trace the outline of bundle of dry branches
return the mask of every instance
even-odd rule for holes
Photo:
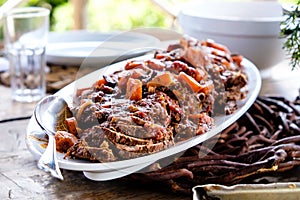
[[[218,184],[231,185],[239,183],[251,182],[251,178],[258,177],[277,175],[292,169],[296,166],[300,165],[300,95],[293,102],[288,100],[283,97],[271,96],[263,96],[258,98],[249,110],[237,121],[218,135],[203,144],[200,144],[187,150],[183,155],[177,158],[168,167],[159,168],[159,162],[154,164],[157,169],[149,172],[139,173],[133,174],[130,178],[144,183],[155,182],[160,182],[173,191],[190,194],[193,186],[204,184]],[[214,144],[213,148],[207,148]]]

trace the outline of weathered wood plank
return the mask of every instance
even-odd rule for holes
[[[65,181],[61,181],[54,178],[37,168],[36,161],[27,148],[24,140],[26,127],[29,120],[20,120],[6,123],[0,123],[1,136],[0,145],[0,199],[84,199],[138,199],[155,199],[159,200],[166,199],[189,199],[189,197],[182,197],[162,191],[154,191],[150,185],[148,188],[141,185],[132,183],[121,179],[103,182],[92,181],[84,177],[83,173],[74,171],[62,170]]]

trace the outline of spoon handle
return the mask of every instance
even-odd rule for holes
[[[56,144],[54,136],[52,134],[48,134],[48,143],[47,147],[45,151],[40,158],[37,165],[38,165],[38,167],[46,172],[50,172],[52,176],[53,176],[61,180],[63,180],[63,177],[58,166],[58,163],[56,157]]]

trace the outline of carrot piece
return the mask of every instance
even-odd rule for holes
[[[68,132],[64,131],[58,131],[55,133],[56,149],[58,151],[64,153],[66,153],[69,148],[75,144],[78,140],[74,135]]]
[[[221,61],[223,65],[227,67],[228,69],[230,67],[230,63],[225,59],[222,59]]]
[[[142,83],[141,81],[137,79],[129,78],[127,82],[126,91],[126,98],[129,98],[131,100],[135,100],[137,101],[142,99]]]
[[[225,46],[221,44],[217,43],[213,42],[215,41],[209,40],[205,40],[207,41],[203,41],[202,44],[204,46],[210,47],[216,49],[217,49],[226,53],[230,54],[230,53],[229,49]]]
[[[130,70],[136,68],[144,68],[144,64],[145,65],[143,62],[139,61],[130,61],[128,62],[127,62],[125,66],[125,70]]]
[[[180,72],[178,76],[178,81],[188,86],[193,92],[198,93],[202,88],[201,86],[195,79],[188,75],[184,72]]]
[[[243,60],[243,56],[242,55],[234,54],[236,55],[231,55],[233,62],[235,63],[240,67],[243,65],[241,64]]]
[[[99,87],[104,84],[105,85],[106,84],[106,80],[103,78],[101,78],[94,83],[94,87]]]
[[[125,92],[126,86],[129,78],[137,79],[141,77],[143,75],[141,69],[133,69],[135,70],[128,71],[128,73],[123,76],[120,76],[118,80],[118,87],[121,91],[122,93]]]
[[[165,86],[167,87],[173,82],[171,76],[169,72],[167,72],[156,76],[150,81],[147,83],[147,87],[150,87]]]
[[[158,53],[155,55],[155,59],[164,59],[166,56],[166,54],[162,53]]]
[[[72,135],[77,136],[77,126],[78,128],[77,122],[75,118],[76,117],[72,117],[68,118],[65,120],[68,132],[74,134]]]

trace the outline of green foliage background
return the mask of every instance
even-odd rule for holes
[[[104,31],[119,30],[127,30],[138,27],[170,27],[172,24],[172,17],[167,15],[159,8],[152,3],[151,4],[151,0],[88,0],[87,8],[87,29],[92,30]],[[67,3],[63,3],[53,11],[53,21],[56,23],[53,23],[52,30],[57,31],[71,30],[73,21],[72,20],[73,11],[71,5]],[[185,1],[187,0],[176,0],[179,2]],[[63,18],[61,13],[65,13]]]
[[[87,29],[92,30],[104,31],[119,30],[126,30],[138,27],[168,27],[172,25],[172,17],[168,16],[159,8],[152,3],[151,0],[87,0]],[[73,8],[68,0],[30,0],[23,6],[40,6],[49,8],[51,10],[50,19],[50,29],[53,31],[64,31],[72,29],[73,23]],[[7,0],[0,0],[0,5],[1,5]],[[187,1],[185,0],[174,0],[180,2]]]
[[[90,30],[101,31],[124,30],[128,30],[139,27],[155,27],[170,28],[173,24],[173,18],[152,3],[151,0],[87,0],[88,3],[87,8],[87,29]],[[68,0],[29,0],[29,4],[32,5],[44,6],[52,8],[51,17],[51,31],[64,31],[72,29],[73,23],[72,19],[73,17],[73,10]],[[188,0],[167,0],[167,1],[177,7],[180,3],[190,1]],[[278,0],[282,3],[296,3],[298,0]],[[230,2],[234,0],[226,0]]]
[[[101,31],[124,30],[128,30],[139,27],[156,27],[169,28],[173,25],[174,19],[152,3],[151,0],[87,0],[87,29],[90,30]],[[51,31],[62,31],[71,30],[73,25],[73,10],[69,0],[28,0],[27,6],[41,6],[49,8],[51,11],[50,19],[51,27],[50,26]],[[166,0],[171,3],[172,3],[176,6],[183,2],[190,1],[188,0]],[[298,0],[278,0],[282,3],[296,3]],[[0,5],[1,5],[7,0],[0,0]],[[235,0],[226,0],[230,2]]]

